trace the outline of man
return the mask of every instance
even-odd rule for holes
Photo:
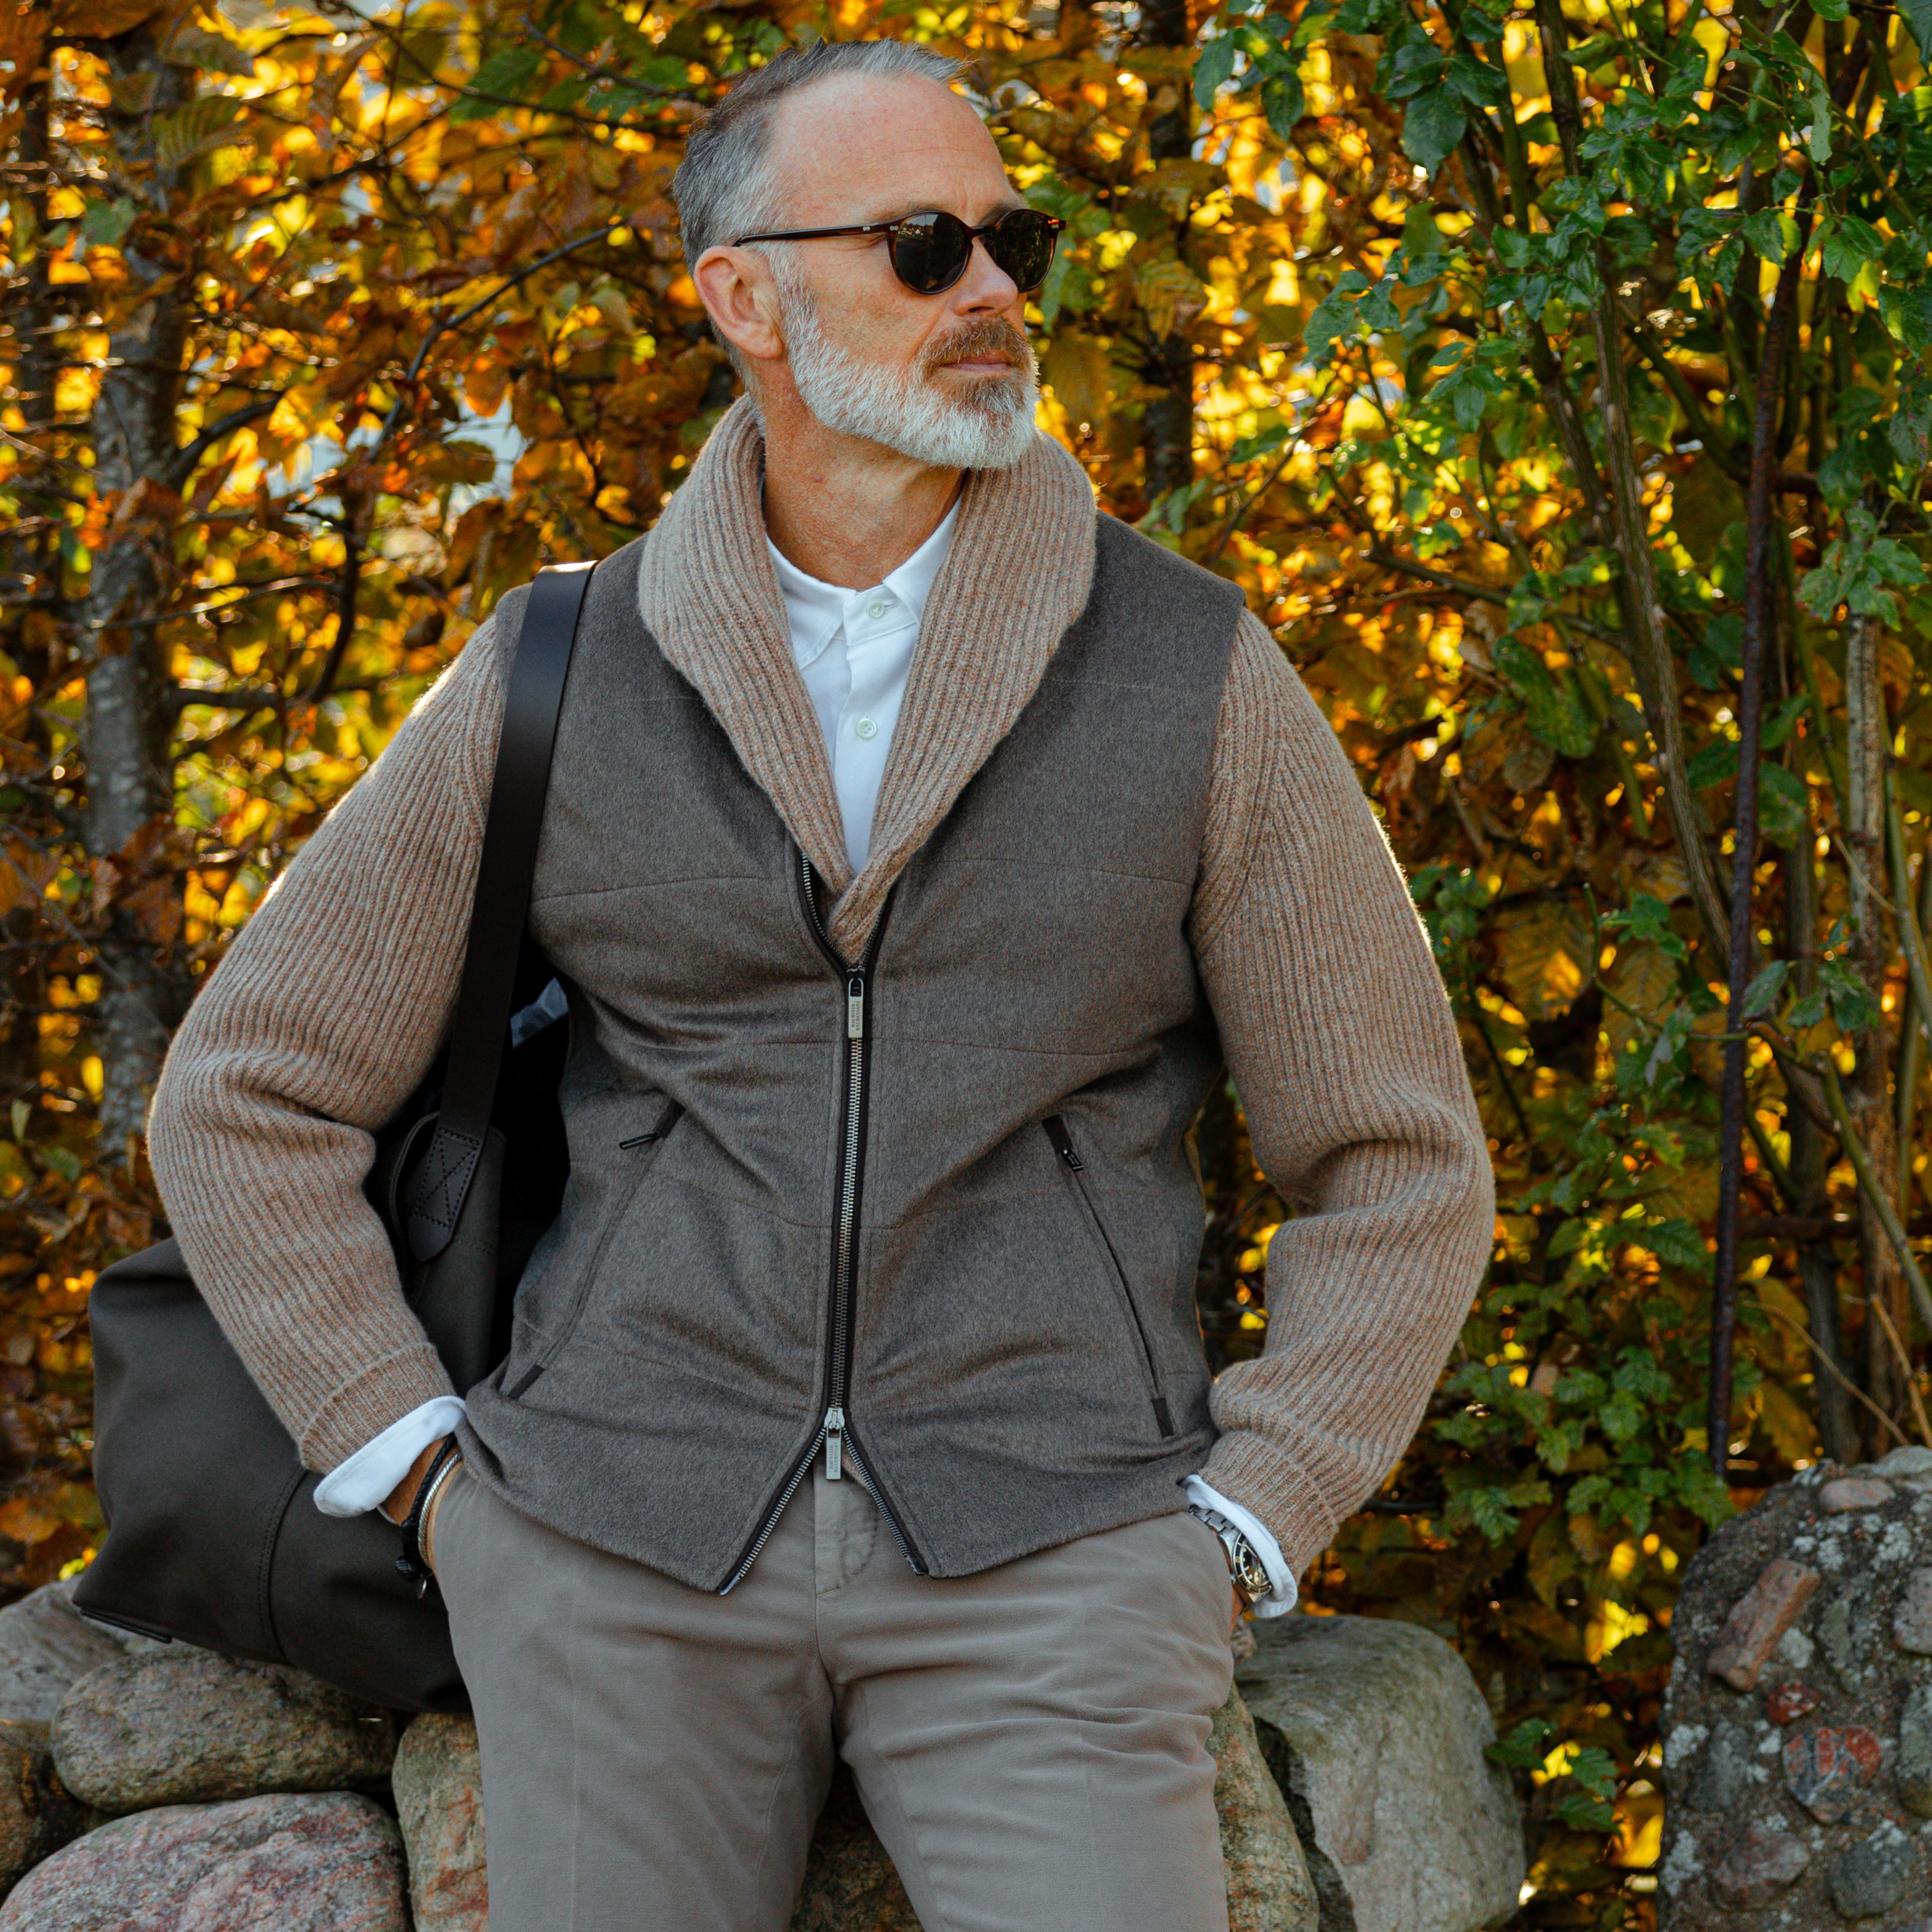
[[[323,1508],[404,1515],[452,1427],[462,1454],[424,1529],[480,1727],[496,1932],[757,1932],[785,1924],[834,1761],[845,1758],[928,1932],[1223,1932],[1226,1912],[1205,1736],[1228,1687],[1230,1616],[1288,1608],[1297,1575],[1404,1447],[1468,1300],[1491,1228],[1485,1149],[1442,989],[1388,850],[1331,734],[1235,590],[1103,517],[1073,460],[1036,433],[1023,304],[1051,261],[1054,225],[1027,213],[946,61],[880,42],[787,56],[742,82],[693,138],[676,185],[693,279],[747,384],[650,537],[604,562],[591,584],[560,724],[530,923],[569,998],[569,1196],[523,1280],[508,1360],[462,1402],[400,1297],[386,1241],[358,1193],[375,1128],[420,1078],[451,1012],[520,594],[475,639],[255,914],[182,1028],[154,1102],[154,1166],[196,1278],[323,1483]],[[1225,1058],[1266,1171],[1304,1210],[1274,1240],[1267,1354],[1209,1384],[1191,1304],[1202,1204],[1184,1136]]]

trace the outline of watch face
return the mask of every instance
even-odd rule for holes
[[[1251,1600],[1268,1593],[1272,1587],[1264,1563],[1244,1538],[1238,1544],[1234,1571],[1236,1584]]]

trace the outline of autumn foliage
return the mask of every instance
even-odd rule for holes
[[[1309,1606],[1418,1619],[1457,1642],[1490,1700],[1534,1820],[1529,1924],[1647,1923],[1657,1846],[1656,1722],[1676,1576],[1710,1525],[1799,1464],[1925,1438],[1927,1054],[1932,599],[1926,592],[1932,164],[1931,5],[1741,0],[1295,0],[1252,6],[811,4],[413,0],[59,0],[1,14],[8,398],[0,423],[1,1122],[0,1582],[14,1592],[80,1564],[92,1546],[86,1305],[95,1271],[162,1230],[138,1132],[166,1030],[268,882],[502,595],[544,560],[602,555],[648,528],[735,391],[681,263],[667,184],[693,116],[748,67],[808,36],[910,35],[963,54],[1017,182],[1070,225],[1036,311],[1048,429],[1078,454],[1106,508],[1240,584],[1328,712],[1408,870],[1459,1016],[1501,1188],[1495,1263],[1412,1451],[1310,1580]],[[1198,1130],[1212,1215],[1200,1280],[1204,1332],[1219,1360],[1262,1346],[1267,1236],[1282,1218],[1224,1094]],[[1714,1330],[1727,1442],[1708,1430]]]

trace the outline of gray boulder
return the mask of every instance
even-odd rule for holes
[[[415,1932],[488,1932],[488,1882],[479,1754],[474,1722],[467,1717],[426,1713],[412,1718],[404,1732],[390,1773],[406,1853]]]
[[[1503,1922],[1517,1910],[1526,1869],[1521,1814],[1508,1774],[1482,1754],[1496,1736],[1491,1714],[1465,1664],[1444,1641],[1413,1625],[1379,1619],[1291,1616],[1258,1624],[1256,1654],[1238,1666],[1237,1682],[1293,1818],[1320,1902],[1320,1932],[1466,1932]]]
[[[236,1799],[265,1793],[316,1791],[379,1783],[387,1774],[397,1746],[398,1721],[394,1713],[362,1703],[288,1667],[237,1663],[202,1651],[161,1651],[111,1662],[79,1681],[62,1704],[53,1727],[53,1758],[62,1781],[75,1796],[106,1813],[124,1813],[172,1804]]]
[[[226,1804],[167,1807],[114,1821],[83,1836],[32,1870],[0,1906],[0,1932],[248,1932],[272,1926],[275,1932],[407,1932],[401,1846],[395,1825],[367,1798],[342,1793],[266,1796]]]
[[[0,1721],[16,1719],[50,1724],[64,1696],[77,1679],[124,1655],[124,1646],[104,1628],[86,1622],[72,1604],[72,1582],[48,1584],[0,1611]]]
[[[1234,1690],[1214,1718],[1208,1748],[1218,1764],[1215,1793],[1226,1874],[1230,1932],[1320,1932],[1319,1902],[1284,1796],[1263,1755],[1255,1725],[1238,1690]]]

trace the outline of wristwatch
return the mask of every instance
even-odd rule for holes
[[[1214,1532],[1222,1544],[1234,1588],[1250,1606],[1271,1594],[1274,1586],[1262,1556],[1236,1525],[1218,1512],[1198,1504],[1190,1504],[1189,1512]]]

